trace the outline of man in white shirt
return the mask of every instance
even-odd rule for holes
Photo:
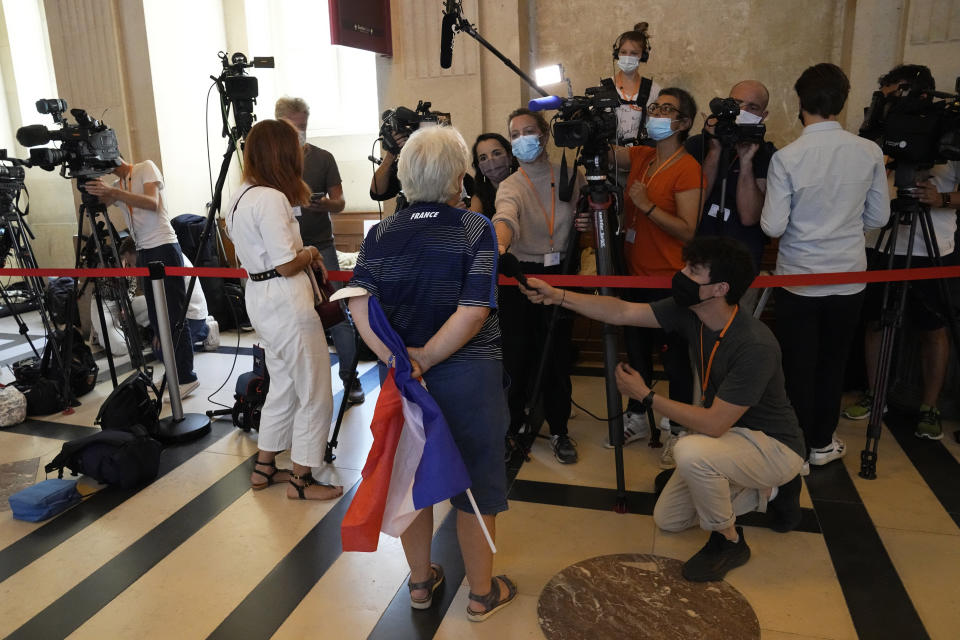
[[[866,267],[864,228],[881,228],[888,220],[890,211],[885,168],[881,149],[874,143],[844,131],[837,120],[849,92],[849,82],[842,70],[826,62],[807,68],[794,85],[800,101],[800,118],[805,127],[802,136],[773,155],[767,175],[767,189],[760,227],[769,237],[780,237],[776,274],[786,274],[864,271]],[[845,365],[859,318],[865,284],[853,284],[780,288],[776,292],[776,334],[781,345],[787,391],[805,435],[811,465],[824,465],[845,455],[845,444],[834,435],[839,416]]]
[[[184,266],[182,253],[167,213],[163,196],[164,182],[159,170],[151,160],[135,164],[124,161],[113,172],[119,179],[117,186],[109,185],[101,178],[83,183],[84,190],[100,198],[101,202],[108,205],[120,202],[126,205],[122,208],[127,219],[128,228],[136,243],[139,266],[144,267],[157,260],[166,266],[177,267]],[[187,331],[178,331],[177,326],[187,305],[186,288],[181,277],[167,277],[164,281],[170,327],[175,339],[175,358],[181,397],[189,395],[200,385],[193,369],[193,351]],[[151,322],[155,335],[159,335],[152,288],[144,287]]]
[[[942,426],[937,401],[943,386],[949,357],[949,341],[946,328],[945,303],[940,292],[938,280],[918,280],[909,283],[907,299],[904,308],[904,314],[910,325],[918,330],[920,335],[920,358],[923,387],[920,410],[915,431],[917,437],[938,440],[942,438]],[[931,229],[938,253],[946,258],[945,263],[953,263],[957,225],[957,210],[960,206],[960,162],[955,161],[933,166],[929,172],[929,178],[918,183],[917,195],[920,202],[930,207]],[[881,339],[880,315],[884,287],[882,283],[868,285],[864,313],[866,323],[865,344],[868,390],[857,402],[844,408],[842,416],[859,421],[870,417]],[[935,91],[935,81],[929,69],[922,65],[899,65],[879,79],[880,91],[887,97],[899,92],[903,83],[909,84],[911,90]],[[910,267],[936,266],[927,249],[919,220],[915,231]],[[892,268],[905,268],[909,240],[909,226],[899,226]],[[886,268],[889,254],[874,251],[878,233],[867,235],[869,261],[872,268]],[[881,252],[887,247],[885,238]]]

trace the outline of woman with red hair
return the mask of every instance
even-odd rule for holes
[[[288,480],[287,498],[327,500],[343,494],[333,467],[323,461],[332,411],[329,355],[322,324],[314,308],[314,288],[308,268],[315,267],[325,272],[318,249],[303,246],[293,208],[309,202],[310,188],[301,180],[303,157],[296,130],[286,122],[266,119],[251,128],[244,151],[243,185],[225,210],[227,230],[235,246],[237,256],[250,275],[245,295],[247,312],[265,350],[270,386],[261,414],[257,459],[251,474],[251,487],[256,490]],[[275,459],[277,453],[290,448],[293,470],[277,469]]]

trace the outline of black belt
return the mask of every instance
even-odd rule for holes
[[[258,273],[252,273],[248,274],[250,279],[254,281],[263,281],[275,278],[280,277],[280,274],[274,269],[270,269],[270,270]]]

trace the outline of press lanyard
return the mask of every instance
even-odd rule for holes
[[[684,150],[684,147],[681,145],[667,160],[659,165],[654,173],[645,181],[641,177],[641,182],[646,186],[648,186],[664,167],[670,164],[671,161]],[[649,168],[653,161],[653,158],[649,163],[645,172],[649,171]]]
[[[531,179],[521,166],[519,170],[527,180],[542,211],[545,221],[548,225],[550,242],[550,252],[554,251],[553,237],[554,231],[556,201],[555,188],[554,171],[552,163],[550,167],[551,175],[551,213],[548,221],[547,216],[546,209],[539,197],[538,192]]]
[[[701,372],[703,372],[702,387],[702,392],[705,397],[713,361],[720,343],[735,317],[740,305],[735,305],[733,311],[730,316],[723,329],[719,335],[713,347],[705,369],[703,359],[703,324],[701,321],[700,330],[700,356]]]

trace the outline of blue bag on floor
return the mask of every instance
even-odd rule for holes
[[[76,480],[52,479],[47,479],[24,489],[10,496],[9,502],[14,518],[31,522],[38,522],[51,517],[67,509],[80,501],[81,497],[76,489]]]

